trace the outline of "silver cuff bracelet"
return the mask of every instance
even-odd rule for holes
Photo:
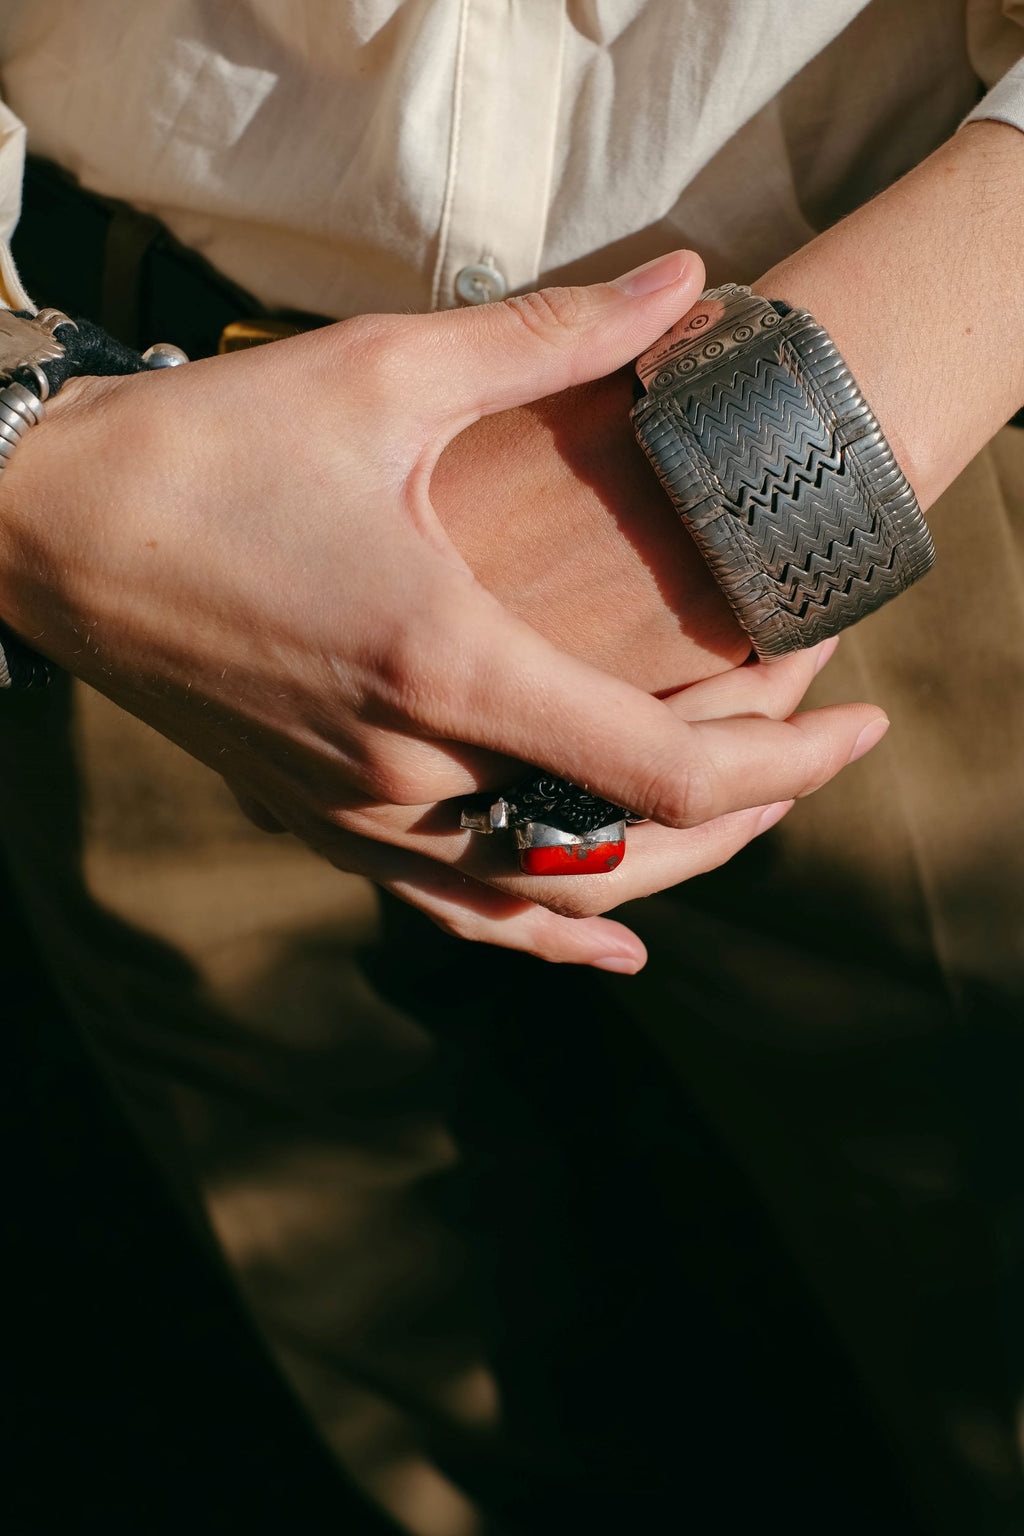
[[[933,543],[913,492],[871,410],[828,334],[806,312],[771,303],[732,283],[707,292],[678,324],[637,361],[637,374],[646,391],[631,413],[638,440],[760,657],[774,657],[818,643],[874,611],[926,573],[934,561]]]

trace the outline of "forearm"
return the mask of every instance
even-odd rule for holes
[[[744,659],[750,647],[634,439],[629,414],[632,401],[632,369],[503,415],[482,419],[450,444],[433,475],[430,494],[441,520],[478,578],[532,625],[564,648],[654,692],[663,691],[724,670]]]
[[[1024,134],[1001,123],[971,124],[891,189],[788,258],[753,285],[757,291],[807,309],[831,333],[873,407],[924,507],[928,506],[1024,400]],[[559,644],[652,690],[664,690],[740,661],[748,646],[635,444],[628,421],[632,385],[627,373],[480,423],[451,444],[436,473],[432,492],[439,514],[480,580]]]
[[[1024,134],[1000,122],[971,123],[894,186],[768,272],[755,285],[756,291],[806,309],[830,332],[874,410],[922,504],[926,509],[1024,401]]]

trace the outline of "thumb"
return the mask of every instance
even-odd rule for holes
[[[446,311],[417,319],[417,372],[422,399],[434,402],[434,420],[459,430],[478,416],[521,405],[615,371],[650,345],[696,302],[704,285],[704,265],[694,252],[683,250],[666,254],[613,281],[586,286],[548,288],[466,310]]]

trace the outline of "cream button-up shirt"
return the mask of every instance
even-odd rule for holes
[[[751,277],[913,164],[950,133],[993,85],[980,111],[1024,127],[1024,0],[235,0],[147,0],[143,6],[120,0],[0,0],[0,238],[16,224],[24,144],[72,170],[84,185],[157,215],[182,240],[265,303],[337,316],[376,310],[424,310],[494,297],[558,276],[609,276],[669,247],[692,244],[705,255],[711,279]],[[7,252],[1,253],[5,298],[25,303]]]

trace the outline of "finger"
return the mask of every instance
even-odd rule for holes
[[[869,706],[833,706],[780,721],[753,717],[692,723],[691,736],[706,759],[702,782],[712,788],[706,795],[703,814],[695,814],[690,829],[734,812],[807,796],[878,743],[889,726],[885,716]],[[509,889],[527,889],[520,883],[510,883],[510,850],[505,838],[482,838],[459,830],[459,801],[448,801],[433,806],[378,806],[346,810],[337,819],[342,832],[415,850],[443,863],[456,864],[478,879]],[[528,888],[534,900],[545,900],[543,892],[554,888],[547,880]],[[296,828],[307,842],[316,839],[318,829],[308,826]],[[631,849],[637,834],[630,833]]]
[[[622,925],[599,916],[580,919],[564,917],[509,894],[483,886],[465,874],[416,854],[342,834],[325,850],[330,861],[343,869],[362,874],[432,919],[442,930],[461,938],[528,953],[555,963],[583,964],[614,972],[633,974],[646,963],[646,950],[639,938]]]
[[[709,799],[715,815],[734,809],[807,796],[826,784],[845,767],[862,758],[880,742],[889,728],[889,719],[873,706],[841,705],[799,713],[781,721],[747,717],[705,721],[694,724],[712,787]]]
[[[698,299],[704,283],[704,265],[695,253],[683,250],[667,254],[616,280],[587,287],[550,288],[465,310],[446,311],[415,319],[417,392],[437,424],[462,425],[479,416],[523,404],[613,372],[657,340]]]
[[[783,720],[797,709],[812,679],[833,653],[839,641],[834,639],[771,663],[745,664],[667,696],[663,701],[672,716],[689,721],[752,714]],[[518,758],[450,743],[428,742],[404,732],[381,730],[377,739],[376,752],[391,763],[404,782],[404,792],[395,802],[409,807],[414,799],[426,810],[428,790],[441,800],[508,783],[524,770]],[[380,802],[369,795],[352,795],[347,803],[352,807],[377,808]],[[461,699],[468,695],[461,680],[456,688]]]
[[[741,666],[668,696],[664,701],[671,715],[687,720],[756,714],[782,720],[795,711],[813,677],[833,653],[839,641],[833,639],[775,662]],[[379,756],[386,757],[401,779],[402,793],[394,797],[395,803],[409,808],[415,800],[427,814],[427,793],[442,801],[489,787],[505,786],[523,772],[521,761],[511,755],[472,749],[453,743],[428,742],[404,732],[380,731],[376,747]],[[352,808],[377,810],[385,796],[351,795],[346,803]],[[456,684],[460,700],[468,696],[462,679]]]
[[[748,663],[690,686],[668,697],[666,701],[675,715],[688,720],[716,719],[749,714],[756,714],[775,719],[785,719],[795,712],[813,679],[828,661],[838,645],[837,637],[810,649],[796,652],[777,661]]]
[[[559,915],[580,920],[670,888],[721,866],[788,814],[793,800],[731,813],[697,827],[681,830],[661,827],[651,823],[629,829],[627,858],[615,871],[602,875],[532,878],[515,874],[495,881],[499,889],[522,900],[544,903]]]
[[[650,826],[633,829],[630,866],[602,876],[531,881],[523,877],[510,879],[499,891],[428,859],[387,847],[359,846],[356,838],[346,852],[336,848],[334,860],[348,870],[356,858],[359,871],[429,917],[447,932],[468,940],[526,952],[555,963],[586,964],[598,969],[633,975],[647,960],[643,944],[629,929],[598,915],[609,908],[669,887],[720,866],[785,815],[792,802],[735,813],[698,828],[681,831]],[[533,903],[531,895],[555,904],[555,911]]]
[[[455,628],[458,659],[450,648],[445,661],[458,667],[457,683],[449,677],[448,700],[454,712],[448,719],[423,720],[427,734],[469,743],[540,766],[646,817],[677,827],[690,826],[733,810],[807,793],[855,758],[861,734],[886,717],[871,705],[849,705],[800,717],[802,724],[750,719],[693,723],[679,718],[669,704],[561,652],[505,610],[482,589],[476,589],[469,621]]]

